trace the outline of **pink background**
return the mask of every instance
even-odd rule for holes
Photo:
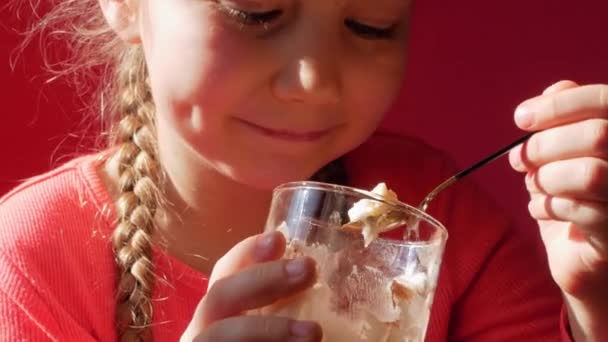
[[[527,0],[493,1],[417,0],[415,4],[407,80],[402,95],[387,117],[382,129],[419,136],[430,143],[451,153],[460,166],[466,166],[520,135],[512,120],[512,111],[520,101],[539,93],[547,86],[560,79],[570,79],[583,83],[608,82],[608,29],[607,24],[608,2],[604,0]],[[23,27],[23,20],[17,20],[15,13],[4,11],[0,14],[0,100],[2,104],[2,118],[0,122],[0,195],[14,186],[18,180],[44,171],[64,160],[81,146],[80,151],[86,151],[91,144],[72,134],[81,129],[82,115],[75,109],[81,106],[65,84],[44,85],[39,49],[36,43],[27,49],[13,72],[8,65],[9,55],[21,39],[8,27]],[[521,176],[511,171],[505,158],[472,176],[523,225],[532,225],[526,211],[527,198]]]

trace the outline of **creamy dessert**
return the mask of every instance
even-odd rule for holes
[[[366,199],[362,199],[354,204],[352,208],[347,212],[351,223],[361,223],[361,231],[366,248],[374,239],[376,239],[385,227],[381,224],[377,224],[378,219],[390,211],[390,206],[382,202]],[[371,192],[378,195],[387,200],[392,201],[397,201],[398,198],[395,192],[389,189],[385,183],[380,183],[372,189]]]

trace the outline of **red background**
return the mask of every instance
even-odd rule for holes
[[[407,81],[402,95],[389,115],[382,129],[415,135],[451,153],[461,166],[465,166],[520,135],[512,122],[512,111],[519,102],[540,92],[547,86],[560,79],[570,79],[583,83],[608,82],[608,26],[608,2],[604,0],[527,0],[493,1],[419,0],[415,2]],[[57,83],[45,85],[38,44],[34,44],[26,49],[14,70],[9,67],[9,57],[21,39],[13,30],[23,28],[24,19],[17,19],[15,13],[4,10],[0,15],[0,100],[2,104],[2,118],[0,122],[0,195],[23,179],[47,170],[73,154],[79,145],[85,152],[89,144],[73,133],[81,129],[82,116],[79,102],[65,84]],[[527,197],[521,177],[510,170],[506,158],[472,176],[523,225],[531,224],[526,212]]]

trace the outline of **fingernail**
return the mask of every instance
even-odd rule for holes
[[[256,241],[256,255],[257,259],[261,260],[265,260],[271,257],[273,253],[275,239],[274,238],[274,233],[267,233],[258,237]]]
[[[516,170],[522,170],[523,168],[521,157],[521,146],[515,146],[509,153],[508,158],[512,168]]]
[[[299,321],[291,321],[289,328],[291,336],[296,337],[310,337],[314,336],[318,334],[318,326],[315,322]]]
[[[286,264],[285,269],[288,276],[294,280],[298,280],[304,277],[308,270],[308,260],[305,258],[296,258],[298,259],[291,260]]]
[[[535,199],[531,199],[528,203],[527,210],[528,208],[528,213],[533,217],[534,217],[534,213],[536,209],[536,207],[537,201]]]
[[[532,127],[533,123],[533,114],[530,105],[521,105],[516,109],[515,114],[515,121],[518,126],[523,129],[526,129]]]
[[[532,177],[533,177],[532,173],[528,172],[528,174],[527,172],[524,178],[524,181],[526,188],[528,191],[532,190],[532,186],[531,188],[532,182]]]
[[[531,199],[528,204],[528,212],[533,219],[539,219],[546,215],[544,215],[540,214],[547,211],[546,210],[545,204],[546,199],[544,196],[540,197],[541,196],[536,196],[532,198]]]
[[[526,175],[525,179],[525,183],[527,191],[532,192],[536,192],[540,190],[537,183],[537,177],[535,172],[528,172]]]

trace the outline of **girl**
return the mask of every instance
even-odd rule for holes
[[[56,3],[40,28],[62,21],[78,35],[72,41],[87,58],[80,66],[103,66],[114,77],[104,86],[111,140],[106,149],[95,155],[84,156],[18,187],[0,201],[0,313],[0,333],[5,340],[121,341],[320,341],[322,333],[317,324],[278,317],[245,316],[241,314],[302,290],[314,283],[315,267],[311,259],[279,260],[286,243],[279,233],[260,234],[267,215],[272,187],[288,181],[313,179],[368,188],[380,181],[388,181],[406,202],[417,203],[427,191],[454,171],[442,154],[415,140],[374,133],[384,112],[398,92],[404,69],[409,3],[401,0],[146,0],[64,0]],[[438,200],[429,211],[448,227],[450,234],[427,337],[429,341],[571,340],[596,342],[608,338],[604,325],[608,303],[603,291],[606,278],[608,158],[605,142],[608,135],[608,87],[560,82],[518,108],[515,121],[521,128],[540,132],[510,155],[514,168],[525,173],[531,195],[530,212],[538,220],[546,253],[534,232],[517,230],[469,183],[458,184]]]

